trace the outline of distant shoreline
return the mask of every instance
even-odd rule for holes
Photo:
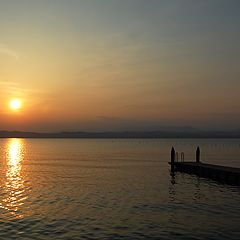
[[[232,132],[228,132],[206,131],[180,132],[168,131],[133,131],[111,132],[66,132],[46,133],[32,132],[10,131],[0,131],[0,138],[78,138],[89,139],[93,138],[104,139],[109,139],[113,138],[122,139],[132,139],[141,138],[145,139],[150,138],[154,139],[169,138],[169,139],[174,138],[200,138],[198,139],[205,138],[214,138],[225,139],[227,138],[232,139],[236,139],[240,138],[240,131]]]

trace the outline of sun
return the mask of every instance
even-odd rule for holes
[[[20,110],[22,106],[22,101],[19,99],[12,99],[11,101],[10,99],[9,106],[11,110],[16,110],[14,111],[19,110]]]

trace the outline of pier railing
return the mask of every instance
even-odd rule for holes
[[[180,162],[184,162],[185,160],[185,156],[184,152],[181,152],[180,157]],[[179,162],[179,154],[177,151],[175,154],[175,158],[176,162]]]

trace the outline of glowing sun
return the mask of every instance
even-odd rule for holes
[[[22,105],[22,101],[19,99],[12,99],[11,101],[10,99],[9,105],[10,109],[14,110],[18,110],[21,109]]]

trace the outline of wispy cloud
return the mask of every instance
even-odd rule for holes
[[[0,81],[0,85],[1,89],[4,89],[4,92],[7,93],[14,91],[14,90],[19,88],[19,84],[18,82],[8,81]]]
[[[35,95],[50,94],[49,91],[42,89],[36,88],[22,87],[20,83],[16,82],[0,81],[0,89],[4,89],[4,94],[0,95],[0,98],[4,95],[24,96],[29,95],[27,96]]]
[[[5,86],[5,85],[10,86],[16,86],[20,84],[17,82],[15,82],[11,81],[13,82],[9,81],[0,81],[0,85]]]
[[[19,56],[18,53],[17,53],[13,50],[9,48],[3,44],[0,43],[0,55],[4,55],[12,58],[16,60],[19,60]]]

